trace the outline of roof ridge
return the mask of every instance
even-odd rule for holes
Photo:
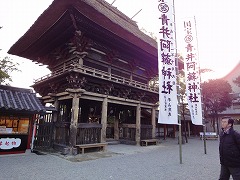
[[[44,106],[41,103],[36,94],[31,91],[25,91],[29,89],[18,88],[10,86],[8,86],[0,85],[0,106],[1,112],[3,108],[4,110],[19,111],[25,111],[29,113],[44,113],[46,110]]]
[[[128,22],[134,26],[138,27],[137,23],[122,12],[116,7],[115,7],[106,1],[104,0],[95,0],[100,3],[108,9],[120,17]]]
[[[29,93],[33,93],[33,90],[31,89],[17,87],[6,85],[0,85],[0,89],[4,90],[15,91],[24,92]]]

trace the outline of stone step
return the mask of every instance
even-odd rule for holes
[[[108,143],[108,145],[116,145],[120,143],[118,140],[110,139],[109,139],[105,141],[107,142],[105,143]]]

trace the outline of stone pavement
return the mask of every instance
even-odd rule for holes
[[[177,139],[160,140],[161,144],[146,147],[120,144],[116,145],[109,145],[106,152],[97,152],[87,153],[83,155],[69,156],[64,156],[57,153],[42,155],[38,155],[34,153],[27,153],[19,155],[4,155],[0,156],[0,167],[1,171],[0,176],[0,180],[35,180],[50,179],[66,180],[70,179],[83,180],[106,180],[110,179],[119,180],[146,180],[144,179],[154,180],[217,180],[219,175],[220,166],[218,152],[218,140],[207,140],[207,154],[204,153],[203,141],[199,140],[199,138],[190,138],[188,143],[182,145],[183,164],[180,164],[179,155],[179,147]]]

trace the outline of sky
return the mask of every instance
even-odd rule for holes
[[[240,17],[240,12],[238,8],[240,3],[239,0],[231,0],[227,1],[221,0],[175,0],[175,6],[176,30],[178,47],[181,47],[178,33],[182,25],[184,18],[191,17],[195,17],[197,33],[199,58],[200,65],[202,69],[205,68],[212,69],[213,73],[206,73],[202,79],[212,79],[221,78],[228,74],[240,61],[240,53],[238,41],[240,43],[240,25],[238,25],[238,17]],[[28,60],[7,54],[7,52],[10,48],[30,27],[45,9],[51,4],[52,0],[2,0],[0,3],[0,27],[4,27],[0,31],[0,59],[6,56],[10,56],[13,61],[20,64],[19,68],[22,72],[16,72],[12,73],[13,82],[10,82],[11,85],[25,88],[29,88],[33,83],[34,80],[50,73],[45,66],[39,66]],[[105,0],[117,8],[135,21],[136,21],[140,29],[142,28],[149,32],[153,32],[157,37],[158,31],[158,10],[157,8],[158,0],[115,0]],[[178,52],[181,53],[182,49],[178,48]],[[138,11],[139,13],[134,17],[133,17]]]

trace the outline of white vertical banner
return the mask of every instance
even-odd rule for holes
[[[176,68],[176,44],[174,14],[174,6],[173,0],[158,0],[158,20],[159,18],[158,25],[159,29],[158,38],[158,58],[159,80],[159,95],[160,107],[159,112],[158,123],[169,124],[178,124],[178,104],[177,91]]]
[[[202,109],[201,92],[200,83],[201,85],[200,70],[200,65],[198,56],[197,37],[195,19],[193,16],[192,18],[188,18],[184,19],[183,26],[183,32],[184,36],[182,37],[184,42],[184,52],[183,50],[184,65],[186,84],[186,89],[187,99],[191,117],[192,123],[196,125],[202,125]]]

